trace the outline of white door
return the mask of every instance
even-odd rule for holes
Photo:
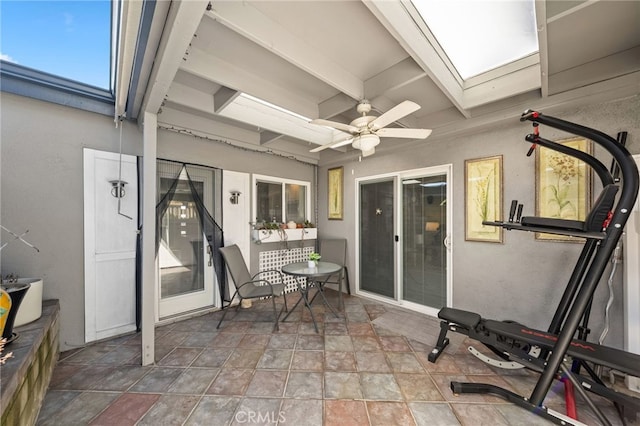
[[[182,170],[174,197],[160,221],[161,231],[158,258],[159,271],[158,276],[158,311],[160,319],[214,305],[215,279],[212,257],[203,232],[196,206],[185,170]],[[209,212],[213,210],[213,174],[211,170],[189,167],[189,175]],[[158,183],[162,189],[168,188],[173,181],[175,174],[158,167]]]
[[[84,235],[85,253],[84,257],[85,273],[85,341],[89,342],[114,336],[136,330],[136,316],[135,275],[138,194],[136,157],[123,154],[121,164],[119,154],[84,148]],[[119,198],[110,181],[118,180],[121,172],[121,181],[126,181],[123,196]],[[120,209],[118,212],[118,201],[120,201]]]

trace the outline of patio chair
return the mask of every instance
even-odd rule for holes
[[[346,266],[346,238],[338,238],[334,239],[320,239],[319,244],[319,251],[322,259],[320,260],[337,264],[344,268],[336,275],[329,277],[325,284],[336,284],[338,287],[340,306],[343,309],[342,290],[342,283],[344,280],[349,295],[351,294],[350,289],[347,269]]]
[[[269,270],[261,271],[251,277],[241,252],[237,244],[219,249],[223,258],[236,290],[231,300],[232,302],[237,295],[240,299],[236,310],[239,308],[243,299],[271,298],[273,306],[273,310],[275,322],[275,330],[279,330],[278,323],[282,308],[279,314],[276,308],[275,298],[284,295],[284,290],[285,286],[283,277],[281,272],[277,270]],[[265,279],[259,278],[259,275],[274,272],[280,275],[281,283],[272,283]],[[224,312],[217,326],[219,328],[227,313],[227,309],[223,307]],[[283,308],[285,312],[288,310],[286,300],[284,296],[284,304]]]

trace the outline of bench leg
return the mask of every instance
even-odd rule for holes
[[[443,351],[449,343],[449,339],[446,337],[449,329],[449,324],[445,321],[441,321],[440,326],[441,328],[437,343],[435,348],[429,353],[428,358],[429,362],[435,363],[438,358]]]

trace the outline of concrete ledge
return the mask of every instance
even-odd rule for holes
[[[19,334],[19,338],[5,347],[5,353],[12,352],[13,356],[0,369],[0,405],[2,413],[0,420],[1,425],[31,425],[35,424],[42,402],[52,376],[53,370],[59,356],[59,300],[49,300],[43,302],[42,316],[38,320],[20,327],[13,328],[15,332]]]

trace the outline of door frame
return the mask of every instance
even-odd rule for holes
[[[394,247],[394,290],[395,298],[389,298],[369,292],[360,289],[360,231],[361,227],[360,218],[360,184],[365,183],[373,183],[377,181],[394,179],[394,234],[400,237],[403,226],[402,204],[401,200],[402,192],[402,179],[438,175],[445,175],[447,180],[447,187],[446,191],[447,207],[446,211],[447,231],[446,236],[443,242],[447,248],[446,253],[446,307],[452,306],[453,282],[453,252],[452,238],[454,230],[453,219],[453,164],[440,165],[367,176],[355,179],[355,250],[355,280],[356,284],[355,294],[394,305],[406,307],[411,310],[433,316],[437,316],[438,309],[403,300],[402,288],[403,276],[403,253],[399,240]]]

